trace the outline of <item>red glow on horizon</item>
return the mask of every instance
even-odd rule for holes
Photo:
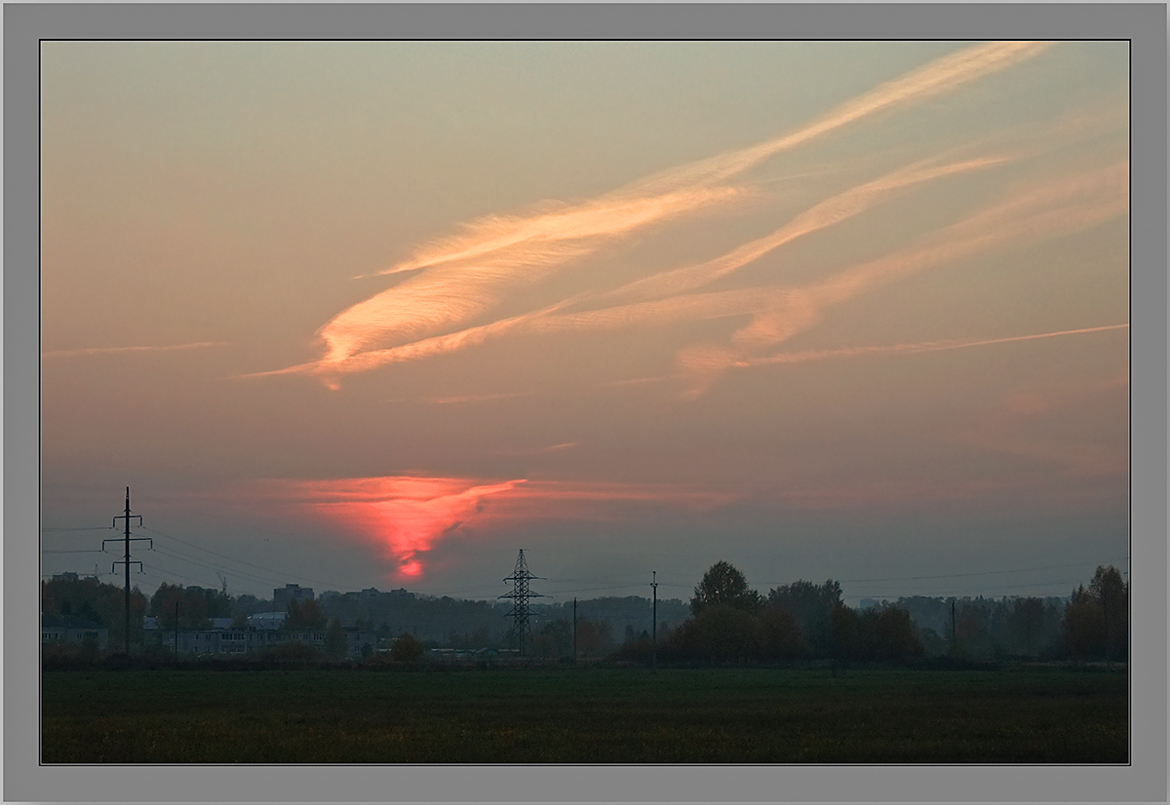
[[[518,479],[489,484],[458,478],[389,476],[383,477],[331,480],[296,483],[296,491],[314,511],[380,545],[396,564],[393,575],[400,578],[420,579],[426,570],[422,557],[437,540],[459,528],[478,514],[483,498],[508,492],[525,481]]]
[[[410,578],[415,578],[420,577],[423,569],[420,561],[414,560],[401,565],[398,569],[398,573],[402,576]]]
[[[421,581],[427,570],[425,555],[439,541],[474,521],[478,532],[499,533],[540,520],[581,520],[610,522],[637,518],[664,506],[694,511],[707,510],[736,500],[740,495],[667,485],[518,479],[492,482],[466,478],[403,476],[298,481],[278,480],[259,482],[252,493],[284,501],[342,528],[381,548],[394,567],[387,576],[399,580]],[[488,496],[493,502],[485,507]]]

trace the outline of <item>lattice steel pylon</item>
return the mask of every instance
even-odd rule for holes
[[[535,597],[546,597],[540,594],[532,592],[529,588],[529,581],[533,579],[540,579],[529,572],[525,558],[523,549],[520,549],[513,575],[504,579],[505,582],[509,581],[513,582],[513,591],[509,593],[498,596],[498,598],[510,598],[514,600],[513,609],[505,616],[513,618],[514,622],[511,634],[519,640],[519,655],[524,656],[525,636],[531,636],[531,628],[529,622],[529,599]]]

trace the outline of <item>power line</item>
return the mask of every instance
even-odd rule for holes
[[[845,579],[835,580],[841,583],[857,583],[891,581],[926,580],[932,579],[969,577],[1019,572],[1029,572],[1053,569],[1062,569],[1072,567],[1079,567],[1097,564],[1096,560],[1075,563],[1051,566],[988,571],[967,573],[923,576],[899,577],[860,579]]]
[[[111,530],[112,526],[110,527],[58,527],[46,528],[42,527],[40,530],[43,532],[64,532],[81,531],[104,530]]]
[[[172,553],[170,549],[155,548],[157,552],[170,558],[191,563],[201,568],[218,573],[222,570],[255,583],[280,585],[282,581],[274,577],[268,578],[237,569],[229,568],[205,562],[191,556],[177,552]]]
[[[897,593],[878,593],[868,592],[843,595],[844,598],[883,598],[887,599],[902,598],[909,598],[918,596],[935,598],[950,595],[961,595],[965,596],[978,595],[984,591],[993,590],[1022,590],[1049,587],[1055,587],[1083,583],[1083,580],[1042,582],[986,586],[968,591],[957,591],[947,587],[937,587],[915,592],[901,591]]]
[[[144,529],[188,546],[205,552],[229,561],[248,566],[274,575],[273,581],[283,581],[290,578],[326,586],[344,586],[333,583],[268,568],[264,567],[220,553],[152,528]],[[250,575],[243,571],[231,569],[231,572],[241,575]],[[229,570],[222,566],[218,569]]]
[[[142,574],[152,578],[156,578],[165,583],[168,579],[169,576],[176,576],[198,584],[202,584],[201,580],[193,578],[177,572],[171,571],[167,571],[167,577],[157,575],[148,571],[141,571]]]

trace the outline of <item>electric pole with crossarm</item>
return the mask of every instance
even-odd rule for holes
[[[124,514],[113,518],[112,528],[116,526],[116,520],[121,519],[125,520],[124,541],[124,559],[113,562],[111,572],[114,572],[114,567],[120,563],[124,564],[125,574],[125,656],[129,659],[130,651],[130,567],[132,563],[130,557],[130,542],[135,541],[147,541],[151,543],[150,547],[153,548],[152,540],[148,538],[130,536],[130,520],[136,517],[139,521],[139,526],[142,527],[142,516],[131,514],[130,503],[130,489],[126,487],[125,509]],[[117,538],[104,539],[101,546],[104,552],[106,542],[117,542]],[[141,573],[142,567],[141,562],[133,562],[139,565]]]

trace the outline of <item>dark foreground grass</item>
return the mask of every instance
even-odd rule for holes
[[[320,670],[217,671],[213,670],[85,670],[45,672],[42,687],[42,761],[46,763],[881,763],[1124,763],[1128,760],[1127,675],[1118,672],[1041,669],[989,671],[858,670],[832,676],[827,670],[711,669],[605,669],[569,668],[411,672]]]

